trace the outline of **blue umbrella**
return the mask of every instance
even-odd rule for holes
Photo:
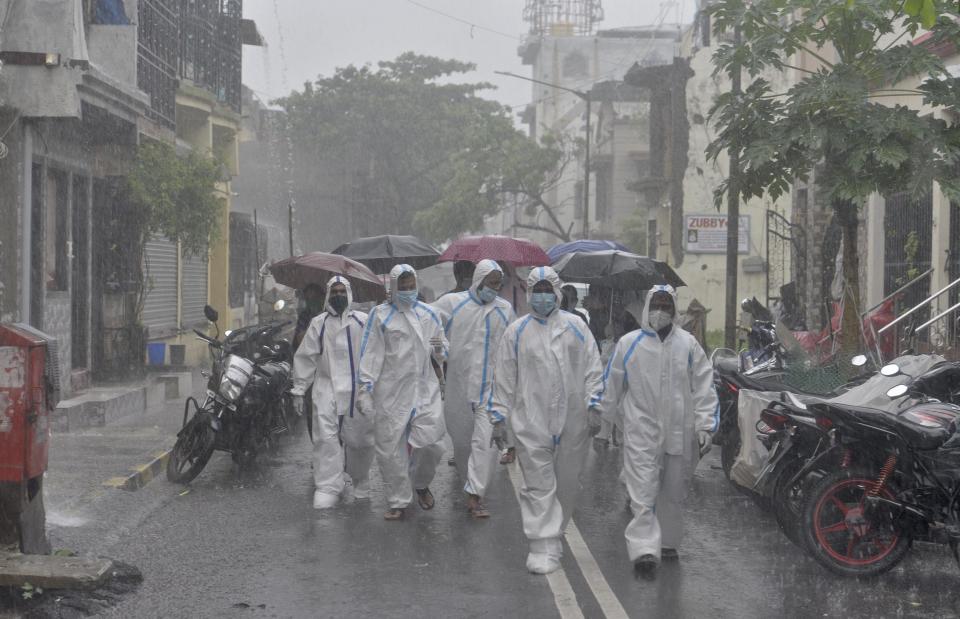
[[[564,255],[573,252],[589,252],[609,250],[618,250],[626,252],[631,251],[626,247],[618,242],[607,240],[601,240],[583,239],[559,244],[554,246],[546,251],[552,265]]]

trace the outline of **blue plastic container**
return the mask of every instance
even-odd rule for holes
[[[147,343],[147,349],[148,361],[149,365],[161,366],[164,364],[166,344],[163,342],[155,342],[153,343]]]

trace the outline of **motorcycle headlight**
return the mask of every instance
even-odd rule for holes
[[[243,389],[243,387],[231,380],[228,376],[224,375],[221,381],[219,389],[220,395],[230,402],[235,402],[240,395]]]
[[[220,381],[219,390],[220,395],[231,403],[236,401],[249,381],[253,371],[253,365],[248,361],[236,355],[231,355],[225,360],[224,367],[224,371]]]

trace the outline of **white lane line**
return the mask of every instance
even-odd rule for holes
[[[584,616],[578,604],[572,587],[562,567],[558,570],[546,576],[553,595],[561,619],[583,619]],[[522,484],[522,479],[518,466],[507,466],[509,473],[509,477],[518,501],[520,500],[519,490]]]
[[[568,525],[565,537],[576,561],[579,565],[584,577],[600,606],[605,616],[609,619],[628,619],[628,615],[606,580],[579,530],[572,519]]]

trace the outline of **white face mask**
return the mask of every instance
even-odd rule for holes
[[[655,331],[659,331],[672,324],[673,320],[672,316],[667,312],[660,310],[653,310],[649,312],[648,322]]]

